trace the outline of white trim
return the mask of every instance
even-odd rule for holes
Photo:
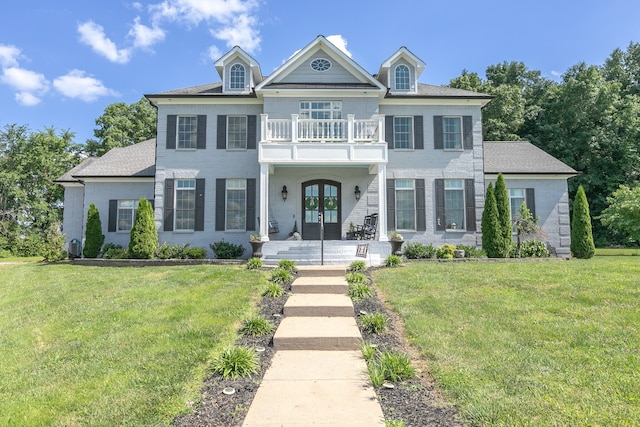
[[[379,106],[478,106],[482,107],[490,101],[486,99],[460,98],[451,99],[445,96],[439,97],[421,97],[423,96],[413,94],[401,97],[389,98],[385,98],[380,100]]]
[[[194,105],[256,105],[263,106],[263,101],[258,98],[226,96],[216,96],[206,97],[195,95],[192,96],[176,95],[176,97],[168,96],[165,98],[156,98],[151,94],[148,99],[152,100],[157,105],[186,105],[190,107]]]
[[[112,178],[108,177],[86,178],[80,177],[78,179],[86,183],[106,183],[104,182],[115,183],[113,182],[122,183],[127,182],[131,183],[135,182],[136,183],[144,182],[155,183],[155,177],[116,177]]]
[[[523,174],[503,172],[502,174],[505,180],[511,179],[516,180],[565,180],[572,177],[579,175],[577,174],[557,174],[551,173],[529,174]],[[496,173],[484,173],[485,180],[497,180],[498,174]]]

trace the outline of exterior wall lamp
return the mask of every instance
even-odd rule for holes
[[[356,184],[354,194],[356,202],[357,201],[359,201],[361,196],[361,192],[359,188]]]
[[[286,185],[284,185],[281,192],[282,200],[285,201],[287,200],[288,193]]]

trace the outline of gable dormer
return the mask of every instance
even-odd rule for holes
[[[418,79],[425,67],[425,63],[421,60],[405,47],[403,46],[390,57],[382,63],[377,77],[380,82],[387,86],[390,92],[396,94],[411,93],[409,94],[417,93],[418,83]]]
[[[215,62],[215,66],[222,80],[222,89],[223,93],[236,94],[249,94],[255,86],[260,83],[263,79],[258,62],[251,56],[239,47],[236,46]]]

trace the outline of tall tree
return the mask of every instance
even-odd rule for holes
[[[507,255],[513,241],[512,236],[511,216],[510,211],[510,204],[505,181],[502,173],[499,172],[495,186],[495,194],[497,210],[498,211],[499,229],[500,234],[504,240],[504,244],[507,248]]]
[[[489,258],[505,258],[508,253],[508,249],[506,248],[505,241],[502,235],[493,184],[489,182],[485,197],[485,206],[483,211],[481,223],[482,235],[482,247]]]
[[[571,224],[571,242],[570,247],[572,255],[577,258],[587,259],[592,257],[595,253],[595,247],[592,232],[592,227],[589,206],[585,192],[583,187],[579,185],[573,206],[573,212]]]
[[[158,236],[154,218],[153,209],[151,203],[144,198],[141,198],[138,203],[133,227],[130,232],[129,253],[131,258],[150,259],[154,257],[158,248]]]
[[[128,105],[121,102],[108,105],[102,115],[96,119],[97,128],[93,130],[95,138],[87,141],[85,151],[92,156],[101,156],[112,148],[132,145],[155,137],[157,112],[144,97],[137,102]]]
[[[105,239],[105,237],[102,231],[102,227],[99,212],[96,206],[91,202],[88,210],[85,231],[85,241],[83,251],[83,255],[88,258],[96,258],[99,254]]]
[[[634,188],[630,188],[625,185],[621,185],[611,196],[607,198],[608,207],[603,211],[599,218],[603,225],[621,235],[625,243],[640,244],[640,186]]]

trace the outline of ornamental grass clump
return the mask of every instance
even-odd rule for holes
[[[277,268],[273,270],[272,269],[270,281],[273,283],[277,283],[280,284],[289,282],[293,280],[293,276],[288,270],[280,268]]]
[[[274,326],[271,322],[264,318],[260,316],[254,316],[244,320],[240,329],[240,334],[247,336],[261,336],[266,335],[272,332],[274,328]]]
[[[410,357],[406,354],[400,352],[384,350],[385,351],[375,353],[367,363],[368,371],[370,378],[374,387],[378,388],[386,381],[396,383],[414,377],[416,374],[415,368],[412,366]]]
[[[352,272],[345,275],[345,279],[349,284],[356,283],[368,283],[369,281],[368,279],[363,273],[359,272]]]
[[[355,302],[371,297],[373,294],[372,288],[369,284],[360,282],[349,283],[348,296]]]
[[[392,254],[385,258],[384,265],[387,267],[396,267],[401,265],[402,263],[402,259],[401,257],[397,255]]]
[[[247,261],[247,269],[251,270],[255,270],[260,268],[263,266],[263,262],[261,258],[255,257],[251,258]]]
[[[267,297],[276,298],[277,298],[283,295],[284,291],[281,285],[277,283],[269,283],[269,284],[266,289],[263,293],[262,295]]]
[[[364,272],[366,269],[366,265],[365,261],[360,260],[356,260],[351,263],[348,269],[351,272]]]
[[[244,377],[249,377],[258,373],[260,369],[259,359],[257,354],[253,348],[241,346],[233,347],[226,350],[221,354],[214,358],[213,365],[213,373],[220,375],[225,379]]]
[[[294,274],[298,271],[295,265],[295,261],[286,259],[283,259],[278,262],[278,268],[281,269],[285,270],[292,274]]]
[[[374,334],[378,334],[383,332],[386,328],[388,319],[383,313],[368,313],[361,316],[360,320],[363,326],[363,330],[368,333]]]

